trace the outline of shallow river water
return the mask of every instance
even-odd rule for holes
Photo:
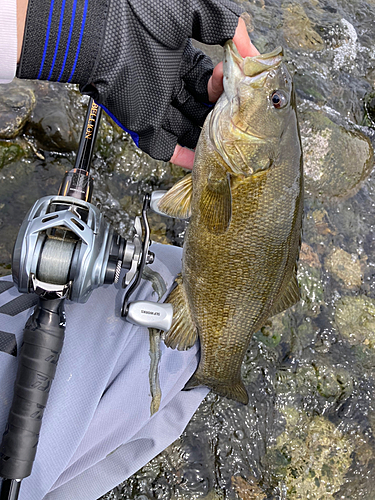
[[[298,275],[303,299],[295,307],[272,318],[270,324],[254,335],[243,365],[243,375],[250,397],[249,405],[243,406],[211,394],[204,400],[181,437],[160,455],[101,499],[205,499],[280,500],[375,499],[375,181],[374,177],[375,113],[375,0],[246,0],[240,3],[248,14],[246,18],[251,37],[261,53],[282,45],[295,82],[304,155],[306,189],[304,227]],[[85,111],[85,101],[74,87],[36,82],[19,82],[0,89],[0,273],[9,274],[12,247],[20,224],[28,208],[42,195],[56,193],[64,171],[72,167]],[[140,211],[143,193],[169,187],[184,174],[183,169],[150,159],[134,147],[128,137],[104,117],[93,164],[94,197],[118,231],[126,237],[134,218]],[[151,215],[152,240],[182,245],[185,223]],[[207,49],[215,61],[220,57],[220,50],[216,47]]]

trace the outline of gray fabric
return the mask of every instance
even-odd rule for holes
[[[159,370],[162,394],[161,408],[154,416],[150,416],[149,359],[149,335],[147,330],[126,323],[119,315],[124,292],[118,284],[95,290],[86,304],[66,303],[67,328],[65,342],[43,421],[36,459],[31,476],[23,480],[19,500],[94,500],[132,474],[176,439],[181,433],[208,390],[204,387],[182,392],[182,388],[197,367],[198,345],[185,352],[174,351],[163,346]],[[152,249],[157,256],[151,268],[160,273],[166,282],[168,294],[175,277],[181,269],[181,248],[153,244]],[[0,428],[4,429],[11,400],[12,388],[16,371],[16,358],[0,351]],[[24,324],[31,310],[12,317],[0,313],[0,330],[14,333],[20,346]],[[134,299],[157,300],[150,282],[143,280]],[[0,306],[16,298],[19,294],[14,287],[0,294]]]

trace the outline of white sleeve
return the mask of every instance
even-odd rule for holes
[[[17,61],[17,15],[16,0],[0,0],[0,83],[8,83],[15,78]]]

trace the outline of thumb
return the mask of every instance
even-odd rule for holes
[[[245,22],[240,16],[233,40],[241,56],[244,57],[250,56],[252,57],[260,54],[256,47],[252,43],[249,36],[246,26]]]

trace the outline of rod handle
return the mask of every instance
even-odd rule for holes
[[[43,415],[63,344],[65,331],[65,319],[63,299],[48,300],[40,297],[32,315],[26,323],[20,353],[12,403],[7,424],[0,447],[0,476],[7,479],[22,479],[30,475],[35,457]]]

